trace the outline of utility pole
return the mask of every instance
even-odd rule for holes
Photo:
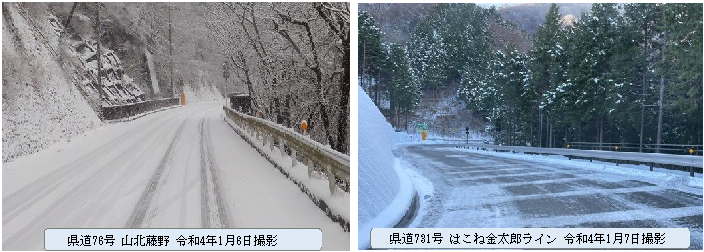
[[[174,89],[173,78],[173,63],[172,42],[172,30],[171,7],[171,3],[169,3],[168,6],[168,15],[169,31],[168,35],[169,39],[169,43],[170,63],[170,81],[172,89],[172,95],[175,95]]]
[[[659,99],[658,105],[659,109],[658,116],[658,121],[657,140],[656,153],[660,153],[660,148],[662,133],[662,122],[663,110],[664,88],[664,73],[662,73],[660,82]],[[661,50],[662,50],[662,55],[661,62],[665,62],[665,56],[664,52],[665,48],[664,44]],[[663,38],[665,38],[667,33],[663,33]]]
[[[366,65],[366,41],[363,41],[363,55],[362,72],[362,85],[364,88],[364,82],[365,74],[364,76]],[[378,104],[374,104],[377,105],[378,107]],[[372,90],[367,90],[370,91]]]
[[[646,78],[647,66],[644,70],[642,86],[642,102],[641,111],[640,132],[639,152],[643,152],[643,144],[644,134],[643,136],[644,130],[644,124],[645,104],[645,92]]]
[[[227,81],[228,80],[230,76],[229,69],[228,61],[226,59],[223,63],[223,77],[225,80],[225,96],[227,97],[229,93],[229,87]]]
[[[646,93],[647,75],[649,62],[648,64],[647,62],[643,70],[642,83],[642,89],[641,114],[640,131],[640,135],[639,152],[643,153],[644,130],[644,122],[646,103],[646,96],[645,91]],[[644,33],[645,34],[643,43],[644,43],[643,49],[647,50],[649,47],[649,39],[647,35],[649,30],[646,25]]]
[[[542,144],[543,122],[542,118],[543,118],[542,110],[539,107],[539,139],[538,137],[539,143],[539,147],[542,148]]]
[[[661,76],[659,97],[658,108],[659,106],[658,121],[657,144],[656,152],[660,154],[660,148],[662,133],[662,126],[663,108],[664,88],[664,76]]]
[[[100,15],[100,11],[99,11],[101,3],[97,2],[99,3],[96,3],[97,17],[97,26],[98,26],[96,30],[97,44],[97,53],[96,53],[98,64],[98,73],[97,77],[98,87],[100,97],[101,107],[102,105],[102,100],[106,95],[105,96],[105,91],[103,90],[101,74],[102,71],[101,52],[100,46],[101,42],[101,28]]]

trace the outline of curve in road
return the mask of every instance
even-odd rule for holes
[[[582,169],[528,160],[511,158],[511,154],[492,154],[487,152],[456,149],[448,145],[413,145],[402,147],[396,152],[414,168],[433,183],[434,195],[425,200],[426,209],[414,227],[455,228],[540,228],[578,227],[599,228],[611,227],[628,228],[691,228],[691,249],[702,249],[702,188],[670,185],[654,178],[607,173],[598,170]]]

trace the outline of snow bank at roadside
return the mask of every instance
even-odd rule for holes
[[[367,249],[370,245],[370,230],[375,227],[380,228],[392,227],[404,216],[411,204],[414,192],[412,182],[404,172],[399,160],[395,158],[392,153],[394,132],[390,125],[362,88],[358,85],[358,106],[359,122],[358,151],[358,221],[359,225],[358,234],[358,249]]]
[[[433,184],[431,180],[426,177],[420,172],[414,168],[414,166],[405,160],[400,159],[401,165],[404,169],[405,172],[409,177],[418,196],[419,204],[419,208],[416,216],[414,220],[409,224],[408,228],[417,228],[423,218],[428,212],[428,206],[432,203],[430,202],[435,196],[435,189]]]
[[[370,233],[372,228],[388,228],[393,227],[404,217],[411,205],[415,191],[411,180],[404,170],[399,159],[394,158],[394,170],[399,180],[398,192],[383,210],[377,214],[373,219],[365,221],[366,222],[359,221],[358,232],[358,249],[370,249]],[[360,202],[359,207],[359,211],[362,212],[362,206]],[[360,185],[360,192],[363,191],[362,187]],[[384,184],[377,184],[378,187]],[[387,189],[376,187],[382,190]],[[368,190],[372,188],[364,188]],[[360,200],[362,198],[360,193]]]
[[[358,219],[360,224],[371,220],[393,201],[394,196],[398,193],[400,181],[394,170],[391,138],[393,130],[365,92],[359,87],[359,98],[358,111],[359,118],[358,133],[358,170],[359,192],[358,202],[359,206]]]

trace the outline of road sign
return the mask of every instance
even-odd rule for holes
[[[418,133],[422,133],[423,131],[427,131],[428,129],[428,125],[424,123],[418,123],[417,125],[416,123],[415,129],[416,127],[416,132]]]
[[[469,127],[466,127],[466,131],[465,132],[467,136],[466,141],[467,145],[468,144],[469,138]]]
[[[690,153],[688,154],[692,154],[694,152],[692,148],[690,148],[688,152]]]

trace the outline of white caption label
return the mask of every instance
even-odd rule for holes
[[[322,231],[318,229],[45,229],[45,250],[192,250],[320,250],[322,246]]]
[[[490,249],[630,249],[687,249],[690,245],[690,231],[686,228],[374,228],[371,232],[371,248],[376,249],[462,249],[467,248]]]

